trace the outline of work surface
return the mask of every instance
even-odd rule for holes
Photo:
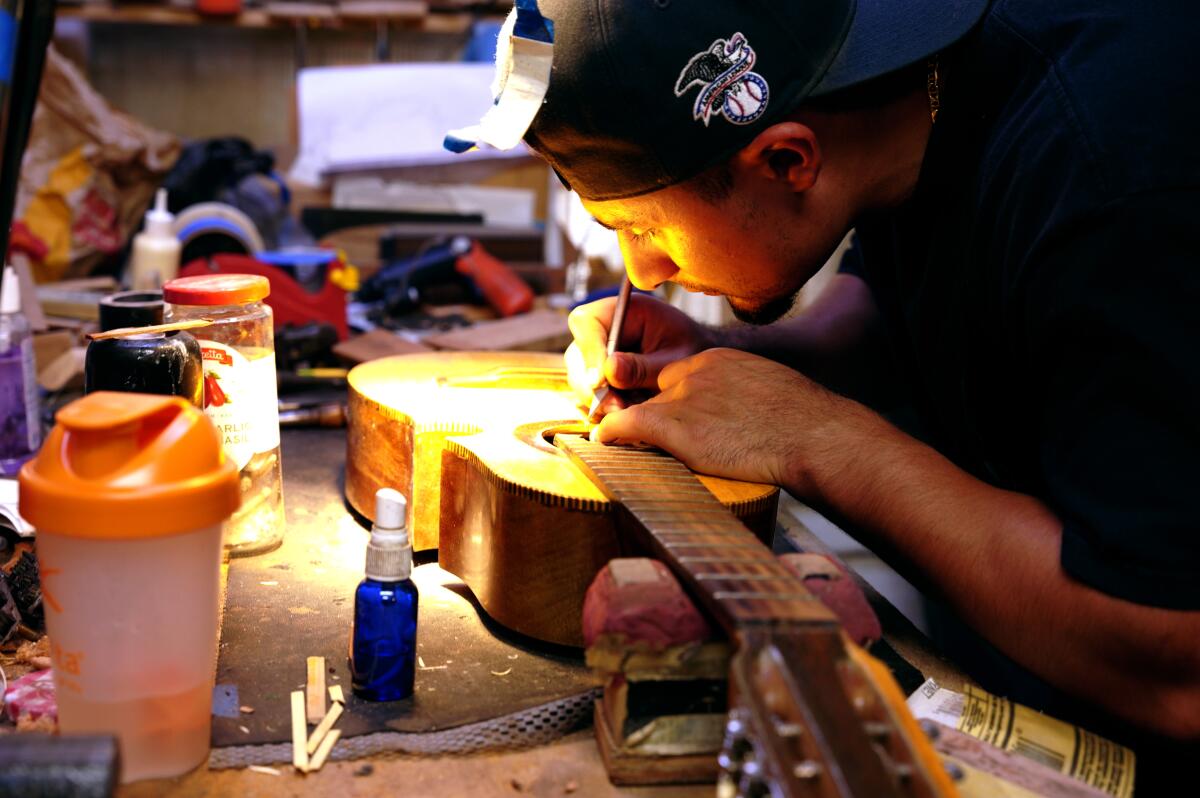
[[[214,718],[215,739],[224,746],[244,735],[247,743],[276,740],[254,702],[286,701],[287,692],[303,683],[306,655],[328,653],[332,683],[347,683],[344,657],[353,587],[360,575],[367,533],[341,502],[345,433],[341,430],[287,430],[282,439],[289,542],[276,552],[230,564],[230,596],[257,587],[270,599],[249,605],[225,606],[223,642],[240,650],[223,653],[218,682],[244,683],[237,702],[255,710],[239,719]],[[279,775],[242,769],[212,770],[202,767],[179,779],[144,782],[121,787],[120,796],[390,795],[395,793],[444,796],[589,795],[699,796],[711,794],[712,787],[614,788],[608,781],[589,728],[552,743],[524,750],[437,757],[402,755],[328,763],[321,772],[300,777],[287,765],[276,765]],[[397,723],[383,725],[401,730],[422,731],[460,723],[520,705],[530,706],[587,685],[572,652],[540,650],[484,625],[469,598],[455,594],[441,609],[441,619],[458,623],[458,634],[473,637],[481,658],[461,663],[460,682],[475,682],[474,695],[485,695],[488,682],[497,684],[496,695],[474,707],[467,692],[457,701],[444,701],[456,679],[440,667],[455,645],[454,633],[422,616],[422,649],[428,670],[417,674],[417,702],[394,705]],[[947,678],[946,672],[921,646],[906,623],[887,607],[876,606],[894,645],[924,671]],[[240,648],[253,643],[271,648],[257,682],[238,672],[251,661]],[[338,723],[352,734],[374,728],[369,713]],[[313,597],[331,595],[344,591],[344,600],[316,604]],[[446,580],[438,577],[434,590],[447,590]],[[511,701],[497,700],[507,688]],[[424,699],[426,712],[413,708]]]

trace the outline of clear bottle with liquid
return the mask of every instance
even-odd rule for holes
[[[376,492],[376,518],[367,548],[365,577],[356,590],[349,656],[353,690],[356,695],[369,701],[396,701],[412,696],[414,687],[418,601],[418,589],[410,578],[412,566],[412,545],[405,526],[406,500],[398,491],[386,487]]]
[[[200,344],[203,366],[205,410],[223,437],[224,450],[238,467],[243,503],[227,525],[225,547],[231,556],[250,556],[277,548],[283,540],[284,518],[277,391],[271,308],[262,301],[269,293],[269,280],[257,275],[215,274],[180,278],[168,282],[163,289],[167,320],[212,319],[214,324],[190,331]]]
[[[14,268],[6,265],[0,285],[0,476],[13,477],[24,463],[36,453],[41,442],[40,398],[37,387],[30,325],[21,311],[19,280]]]

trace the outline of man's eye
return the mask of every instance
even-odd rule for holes
[[[629,232],[630,240],[636,243],[642,243],[651,240],[655,234],[655,230],[651,229],[642,230],[632,229]]]

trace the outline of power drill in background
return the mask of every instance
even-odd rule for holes
[[[479,243],[465,236],[455,236],[430,246],[414,257],[387,262],[379,271],[363,282],[356,295],[356,300],[369,306],[368,316],[379,323],[413,312],[423,303],[434,297],[482,298],[504,318],[531,310],[534,292],[512,269],[485,251]]]

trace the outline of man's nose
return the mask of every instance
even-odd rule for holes
[[[631,281],[636,288],[647,291],[652,290],[660,284],[669,280],[678,272],[678,268],[670,257],[653,245],[631,241],[626,233],[621,233],[620,238],[620,246],[624,258],[626,269]]]

